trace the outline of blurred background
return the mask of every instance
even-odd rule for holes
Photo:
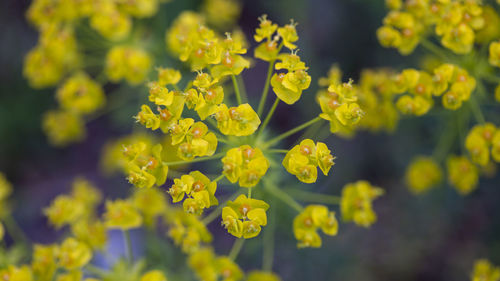
[[[402,119],[394,134],[378,134],[360,133],[350,140],[330,135],[326,142],[337,158],[331,176],[321,178],[310,190],[338,196],[343,185],[363,178],[386,190],[386,194],[374,204],[379,220],[369,230],[350,224],[341,224],[338,237],[323,237],[323,247],[319,249],[296,249],[292,231],[293,211],[276,201],[279,211],[274,270],[285,280],[468,280],[474,259],[484,257],[500,264],[500,177],[481,179],[480,188],[468,196],[462,197],[445,184],[419,197],[413,196],[407,189],[402,179],[407,164],[416,154],[431,154],[445,124],[440,115],[428,115],[421,118]],[[135,127],[132,117],[138,110],[137,102],[133,102],[87,123],[87,137],[83,142],[64,148],[56,148],[49,145],[41,129],[41,117],[44,112],[56,106],[53,89],[35,90],[30,88],[22,75],[23,56],[36,44],[38,34],[25,20],[25,13],[30,3],[26,0],[3,0],[0,4],[0,120],[0,171],[4,172],[16,188],[12,200],[14,216],[31,240],[37,243],[53,243],[60,234],[49,228],[41,211],[56,195],[69,192],[74,176],[84,176],[100,187],[108,198],[124,197],[130,188],[123,176],[104,177],[99,168],[100,153],[107,140],[129,133]],[[381,48],[376,39],[375,32],[386,12],[383,0],[243,0],[239,24],[253,45],[251,35],[258,24],[257,17],[265,13],[275,22],[285,25],[292,17],[298,24],[300,55],[310,68],[313,83],[300,102],[292,106],[279,106],[272,125],[276,130],[284,131],[312,118],[320,110],[314,99],[318,78],[325,75],[332,64],[337,63],[344,72],[344,81],[351,77],[356,81],[362,69],[387,66],[397,69],[410,66],[418,67],[421,50],[408,57],[403,57],[395,51]],[[203,1],[187,0],[174,0],[164,5],[151,23],[161,39],[158,44],[165,44],[162,37],[166,29],[179,12],[186,9],[198,10]],[[137,249],[170,265],[174,262],[180,253],[167,243],[161,248],[152,249],[143,243],[145,234],[137,230],[133,235]],[[264,83],[267,64],[258,60],[254,68],[243,72],[249,95],[255,105]],[[237,260],[245,270],[261,267],[261,237],[248,241]],[[216,238],[215,247],[219,255],[228,252],[233,241],[216,223],[210,227]],[[183,68],[180,63],[165,56],[154,65]],[[145,101],[147,91],[141,87],[128,89],[129,94]],[[121,240],[109,244],[113,251],[121,251]]]

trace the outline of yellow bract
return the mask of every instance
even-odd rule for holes
[[[215,118],[217,121],[217,126],[221,133],[225,135],[243,136],[247,136],[252,134],[256,131],[259,126],[261,122],[260,118],[257,114],[249,104],[242,104],[236,107],[228,108],[225,104],[221,104],[215,114]]]
[[[0,270],[0,276],[1,276],[3,280],[14,281],[34,281],[33,276],[31,271],[29,267],[24,265],[25,266],[17,267],[13,265],[9,265],[7,268]]]
[[[288,172],[296,176],[301,182],[310,183],[316,182],[317,178],[317,168],[318,166],[326,177],[330,169],[334,164],[334,158],[331,153],[331,152],[324,143],[320,142],[316,144],[311,139],[304,139],[300,144],[295,146],[289,151],[287,153],[282,163]]]
[[[163,148],[161,144],[157,144],[153,146],[149,146],[144,142],[139,142],[123,147],[122,151],[126,158],[125,169],[128,175],[127,180],[137,187],[141,188],[146,187],[148,188],[154,185],[161,186],[166,180],[168,172],[168,166],[163,164],[162,157],[162,150]]]
[[[173,239],[174,243],[179,246],[183,252],[188,253],[196,252],[199,248],[201,243],[210,243],[212,240],[212,236],[204,224],[199,220],[199,216],[187,213],[181,209],[171,209],[165,215],[165,220],[169,225],[168,236]]]
[[[67,238],[61,245],[58,251],[58,255],[59,265],[67,270],[71,270],[83,267],[91,260],[92,256],[92,252],[90,248],[85,244],[73,238]]]
[[[496,281],[500,280],[500,268],[497,266],[495,266],[485,259],[480,259],[476,261],[474,265],[474,269],[471,275],[471,281]]]
[[[412,160],[406,171],[405,177],[406,183],[411,191],[416,194],[419,194],[427,191],[427,190],[440,183],[442,179],[442,173],[441,169],[438,165],[432,158],[423,156],[419,156]]]
[[[265,226],[267,223],[267,219],[266,212],[269,207],[269,205],[263,201],[249,198],[245,195],[240,195],[233,201],[228,201],[227,206],[222,209],[222,223],[229,233],[239,238],[243,237],[246,239],[255,237],[261,232],[261,226]]]
[[[380,188],[372,186],[368,181],[358,181],[357,182],[345,185],[342,191],[341,208],[342,217],[344,221],[352,221],[356,224],[364,227],[368,227],[376,221],[377,217],[372,208],[372,201],[378,197],[384,194],[384,190]]]
[[[308,205],[300,214],[295,217],[293,224],[293,229],[295,237],[298,241],[297,245],[299,248],[310,247],[314,247],[316,248],[321,247],[322,240],[317,231],[319,227],[327,235],[333,236],[337,234],[338,230],[338,223],[335,217],[335,212],[329,211],[327,207],[322,205]]]
[[[104,213],[104,217],[105,223],[108,228],[114,229],[118,229],[127,230],[132,228],[136,228],[141,226],[143,221],[141,216],[131,201],[119,199],[115,201],[106,201],[106,212]]]
[[[44,281],[52,280],[58,266],[58,257],[59,247],[56,245],[43,245],[35,244],[33,249],[32,262],[31,266],[34,274]]]
[[[483,125],[477,125],[472,128],[466,138],[465,142],[465,146],[468,151],[472,161],[473,162],[482,166],[486,166],[490,161],[490,148],[493,153],[494,149],[492,149],[493,139],[498,129],[491,123],[487,123]]]
[[[477,168],[470,160],[463,156],[450,156],[447,160],[448,180],[451,185],[456,188],[461,195],[465,195],[473,191],[477,187],[478,181],[479,173]]]
[[[269,166],[269,162],[265,157],[259,148],[253,148],[248,145],[244,145],[237,148],[233,148],[226,152],[226,156],[222,158],[223,168],[223,174],[230,182],[234,183],[238,181],[241,187],[253,187],[259,182],[261,177],[265,175]]]
[[[230,281],[234,281],[241,280],[244,276],[243,272],[236,263],[227,257],[223,256],[217,257],[211,248],[204,248],[195,252],[189,256],[188,264],[195,273],[200,280],[213,281],[219,280]]]
[[[135,85],[140,83],[145,80],[152,64],[149,54],[142,50],[137,48],[124,46],[115,46],[108,51],[106,58],[106,73],[111,82],[118,82],[124,78],[129,84]]]
[[[140,281],[167,281],[167,279],[161,270],[152,270],[147,272],[141,277]]]
[[[492,42],[489,47],[489,62],[490,64],[495,66],[500,67],[500,42]]]
[[[42,124],[43,129],[47,136],[50,143],[55,146],[63,146],[75,142],[82,140],[85,136],[86,132],[82,118],[78,115],[68,111],[62,110],[53,110],[45,113],[43,117]]]
[[[150,226],[154,226],[155,219],[166,211],[168,207],[168,204],[164,195],[159,189],[155,188],[151,188],[149,189],[136,189],[132,197],[132,201],[134,206],[142,215],[144,219],[145,224]]]
[[[183,175],[179,178],[174,179],[174,185],[167,191],[172,197],[174,203],[183,200],[185,195],[187,198],[183,203],[184,210],[188,213],[200,215],[204,209],[218,204],[218,201],[215,196],[217,186],[217,182],[211,182],[208,177],[207,177],[198,171],[192,171],[187,175]]]

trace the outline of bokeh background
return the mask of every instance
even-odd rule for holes
[[[285,280],[468,280],[474,259],[485,257],[498,264],[500,259],[500,177],[481,179],[480,189],[463,198],[445,184],[422,196],[413,196],[402,182],[405,166],[415,154],[431,154],[446,123],[438,113],[424,117],[403,119],[393,134],[358,133],[352,140],[329,136],[327,143],[337,157],[333,172],[328,178],[323,177],[308,189],[338,196],[343,185],[363,178],[386,190],[386,194],[374,204],[380,220],[368,230],[351,224],[341,224],[338,237],[324,237],[322,249],[296,249],[291,226],[294,213],[278,201],[274,203],[280,214],[277,220],[275,261],[274,270]],[[49,145],[40,127],[42,113],[55,107],[54,89],[40,90],[31,89],[22,75],[23,56],[36,44],[38,33],[26,22],[24,14],[31,1],[25,0],[1,0],[0,5],[0,149],[0,168],[15,186],[13,200],[14,216],[31,240],[38,243],[55,242],[60,234],[49,228],[41,211],[56,195],[69,191],[73,177],[85,176],[101,188],[106,196],[113,198],[125,196],[131,187],[122,176],[103,177],[98,164],[102,148],[108,139],[129,133],[134,127],[132,117],[139,109],[135,100],[88,123],[86,141],[64,148],[55,148]],[[344,79],[358,79],[361,69],[388,66],[397,69],[410,66],[417,67],[423,51],[418,50],[412,56],[402,57],[396,51],[384,49],[377,43],[375,32],[386,12],[383,0],[244,0],[239,24],[249,38],[258,23],[257,17],[265,13],[274,21],[284,25],[291,18],[298,22],[300,55],[310,68],[313,83],[300,102],[290,107],[280,105],[271,126],[281,132],[312,118],[320,110],[314,99],[317,79],[326,74],[331,64],[338,63],[344,72]],[[188,279],[193,276],[186,272],[179,252],[164,238],[161,247],[152,247],[150,243],[160,243],[141,231],[133,231],[135,250],[148,255],[168,267],[179,265],[176,274]],[[197,10],[202,1],[188,0],[174,0],[164,6],[151,24],[161,39],[157,44],[163,44],[164,31],[179,12],[186,9]],[[247,270],[260,267],[262,246],[261,237],[247,242],[237,261]],[[244,71],[244,77],[250,97],[256,100],[265,79],[266,63],[257,62],[255,68]],[[211,227],[216,237],[215,247],[220,255],[228,252],[233,240],[216,225]],[[121,235],[112,233],[109,252],[116,256],[122,251]],[[165,56],[154,64],[160,66],[183,67],[176,61]],[[127,88],[126,94],[145,100],[146,90],[139,88]],[[454,147],[458,153],[460,143]],[[100,262],[110,261],[103,257]]]

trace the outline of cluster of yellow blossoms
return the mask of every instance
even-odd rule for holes
[[[470,280],[473,281],[479,281],[483,280],[490,281],[499,281],[500,279],[500,267],[496,266],[495,266],[485,259],[480,259],[475,262],[474,269],[471,275]]]
[[[397,48],[400,53],[405,55],[411,53],[420,43],[425,44],[429,34],[433,34],[437,36],[443,46],[458,54],[465,54],[472,50],[474,42],[483,40],[486,35],[481,34],[481,30],[490,23],[488,16],[490,7],[484,7],[481,0],[442,0],[436,1],[428,0],[418,1],[386,0],[387,5],[391,10],[383,21],[384,25],[377,30],[377,35],[381,44],[386,47]]]
[[[0,172],[0,241],[2,241],[5,233],[5,230],[3,225],[2,222],[9,214],[9,207],[7,201],[8,198],[12,192],[12,186],[7,180],[4,174]]]

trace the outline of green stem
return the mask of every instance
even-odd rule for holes
[[[278,199],[282,201],[294,209],[299,213],[303,211],[303,207],[296,201],[287,193],[280,189],[276,186],[266,181],[264,187],[265,185],[266,190]]]
[[[483,75],[480,77],[488,82],[498,84],[500,84],[500,77],[499,77],[492,75],[486,74],[488,75]]]
[[[220,158],[224,156],[226,152],[222,152],[208,157],[204,157],[196,158],[192,160],[179,161],[167,162],[163,162],[163,165],[170,166],[181,165],[185,164],[189,164],[198,162],[202,162]]]
[[[279,103],[280,99],[276,97],[275,101],[272,106],[265,119],[257,135],[258,136],[262,133],[267,126],[271,119],[271,118],[275,111]]]
[[[469,104],[474,117],[478,123],[483,124],[485,123],[485,119],[480,107],[478,103],[477,102],[476,97],[473,95],[472,94],[469,100]]]
[[[265,149],[273,145],[283,139],[301,130],[306,128],[311,125],[322,120],[320,117],[317,117],[313,119],[288,131],[270,140],[263,145],[264,149]]]
[[[243,101],[248,101],[248,98],[245,83],[243,77],[240,75],[239,74],[236,78],[241,90],[241,96]]]
[[[248,191],[247,198],[251,198],[252,196],[252,188],[250,188],[252,187],[248,188]]]
[[[270,211],[269,221],[268,225],[264,232],[263,241],[263,250],[262,269],[267,272],[272,271],[274,256],[274,249],[275,243],[274,239],[275,231],[275,211],[272,207]]]
[[[245,239],[243,238],[237,238],[234,243],[232,247],[228,256],[230,259],[234,261],[237,257],[242,248],[245,241]]]
[[[446,51],[441,48],[430,41],[424,39],[420,42],[423,47],[431,52],[445,61],[450,61],[450,59]]]
[[[132,264],[133,264],[133,256],[132,245],[129,230],[127,229],[128,230],[123,230],[124,242],[126,250],[126,255],[129,263]]]
[[[270,153],[283,154],[285,154],[289,152],[289,151],[285,149],[269,149],[264,152]]]
[[[300,201],[306,202],[310,202],[333,205],[340,204],[341,197],[331,195],[316,193],[308,191],[296,189],[289,189],[285,191],[285,192],[294,196],[295,198],[299,198]]]
[[[221,175],[219,176],[215,179],[212,181],[217,182],[225,177],[224,176],[224,175]]]
[[[240,91],[237,80],[235,75],[231,75],[235,92],[238,105],[242,104],[241,96]]]
[[[30,240],[22,229],[11,215],[9,215],[4,219],[4,223],[6,230],[14,241],[21,244],[28,244]]]
[[[273,71],[275,60],[269,62],[269,65],[266,78],[265,85],[262,93],[261,98],[259,102],[257,114],[260,116],[262,115],[269,90],[270,86],[270,82]]]

